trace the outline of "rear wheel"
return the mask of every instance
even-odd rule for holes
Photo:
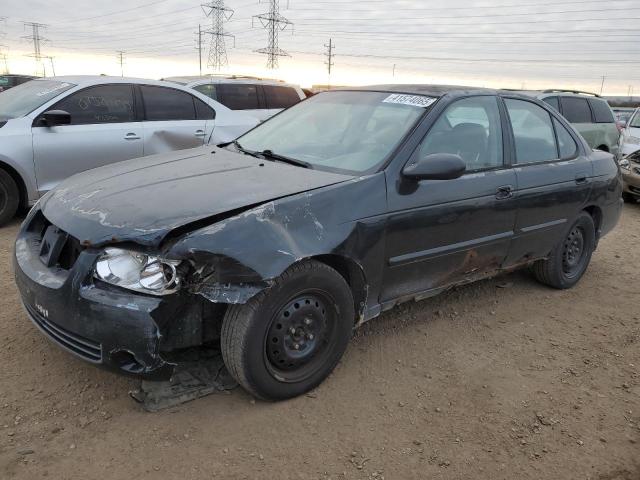
[[[566,236],[552,251],[548,259],[538,261],[533,265],[532,270],[538,281],[558,289],[565,289],[573,287],[581,279],[589,264],[595,245],[595,226],[592,218],[587,212],[582,212],[569,230]]]
[[[225,315],[222,330],[222,352],[225,363],[233,377],[248,391],[255,396],[267,400],[278,400],[298,396],[310,390],[322,382],[333,370],[342,356],[349,342],[355,319],[353,299],[349,286],[341,275],[329,266],[316,261],[306,261],[292,267],[277,279],[272,287],[253,298],[246,305],[230,305]]]
[[[4,170],[0,169],[0,226],[3,226],[13,218],[19,206],[19,189],[12,177]]]

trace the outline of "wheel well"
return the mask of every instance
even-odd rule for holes
[[[18,172],[12,167],[4,162],[0,161],[0,168],[7,172],[12,178],[18,187],[20,199],[19,208],[25,208],[28,204],[28,196],[26,186],[22,178]]]
[[[602,219],[602,212],[599,207],[595,206],[589,206],[583,210],[588,213],[592,218],[595,226],[596,242],[599,238],[599,233],[601,225]]]
[[[610,151],[608,146],[604,145],[599,145],[601,146],[597,147],[597,150],[599,150],[603,151],[608,152]]]
[[[329,254],[316,256],[311,258],[329,266],[338,272],[345,280],[351,289],[354,300],[354,305],[357,317],[355,321],[360,321],[365,311],[368,290],[365,275],[361,266],[356,262],[349,258],[338,255]]]

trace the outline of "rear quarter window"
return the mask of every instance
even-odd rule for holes
[[[558,97],[548,97],[543,99],[544,102],[553,107],[556,111],[560,111],[559,101]]]
[[[616,123],[612,112],[608,104],[605,100],[597,99],[590,99],[589,102],[591,106],[595,119],[595,123]]]
[[[561,97],[562,112],[563,116],[571,123],[592,123],[591,110],[586,98],[572,97]]]

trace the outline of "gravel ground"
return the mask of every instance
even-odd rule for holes
[[[583,281],[571,291],[555,291],[538,284],[524,271],[471,285],[419,303],[406,304],[369,323],[358,332],[341,364],[330,378],[310,395],[277,404],[255,401],[239,388],[227,395],[215,395],[156,414],[145,413],[127,395],[136,382],[92,367],[53,346],[31,325],[21,307],[11,273],[10,256],[19,222],[0,230],[0,422],[0,478],[107,479],[383,479],[577,479],[640,480],[640,254],[640,205],[626,205],[620,226],[602,242]]]

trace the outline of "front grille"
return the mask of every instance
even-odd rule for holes
[[[635,169],[634,167],[634,171],[636,174],[640,174],[640,167],[636,167]]]
[[[628,187],[631,192],[638,194],[640,194],[640,188],[634,186],[630,186]]]
[[[54,267],[69,270],[73,267],[83,249],[79,240],[63,231],[59,229],[46,219],[42,212],[38,211],[28,225],[27,230],[35,235],[32,241],[32,247],[38,250],[42,261],[48,267]]]
[[[35,324],[51,339],[73,353],[88,361],[95,363],[100,363],[102,359],[102,348],[100,344],[96,342],[73,333],[57,325],[45,318],[30,305],[25,305],[27,310]]]

